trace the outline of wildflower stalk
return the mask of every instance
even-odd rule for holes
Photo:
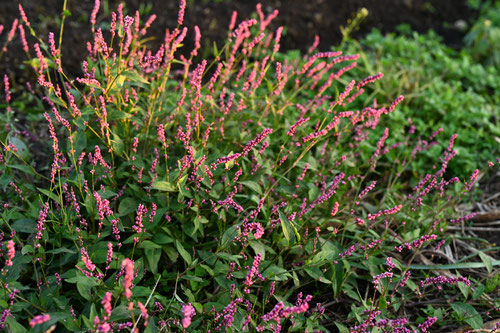
[[[60,29],[59,38],[59,49],[61,49],[63,33],[64,29],[65,20],[67,15],[66,16],[67,6],[67,0],[64,0],[63,5],[62,17]]]
[[[35,304],[28,300],[17,294],[15,294],[15,298],[20,300],[31,305],[32,306],[36,309],[42,312],[46,312],[46,309]],[[10,293],[12,293],[13,290],[8,287],[3,281],[0,281],[2,288]],[[33,315],[29,310],[25,310],[28,311],[30,316],[34,316]]]
[[[50,180],[49,178],[44,176],[41,174],[40,174],[27,162],[17,153],[14,151],[10,150],[10,153],[13,155],[18,159],[26,166],[27,166],[34,175],[45,180]],[[1,140],[0,139],[0,144],[5,148],[9,147]]]

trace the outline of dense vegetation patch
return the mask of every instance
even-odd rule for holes
[[[164,42],[158,49],[148,50],[147,28],[154,23],[155,15],[143,20],[139,13],[129,17],[120,5],[108,21],[97,22],[99,0],[90,16],[94,38],[89,44],[82,77],[68,78],[61,66],[61,41],[53,34],[39,39],[20,5],[20,16],[5,39],[5,51],[17,31],[22,41],[28,30],[39,42],[24,46],[28,63],[38,75],[37,87],[12,87],[6,75],[0,134],[0,184],[2,192],[1,239],[3,243],[0,306],[2,328],[15,332],[61,329],[76,331],[293,331],[421,331],[464,324],[482,329],[485,319],[498,317],[499,301],[490,296],[500,283],[499,274],[490,274],[499,262],[490,256],[486,247],[476,251],[482,262],[458,261],[448,265],[440,250],[456,240],[445,233],[449,224],[461,224],[472,216],[457,216],[453,207],[469,196],[481,174],[481,165],[465,155],[465,168],[447,169],[470,144],[460,116],[446,118],[446,113],[427,118],[434,110],[425,108],[430,101],[412,96],[410,103],[392,87],[399,74],[366,70],[366,52],[356,53],[353,49],[318,52],[316,40],[307,54],[279,53],[282,27],[272,31],[267,28],[277,13],[264,14],[259,4],[255,18],[240,20],[235,12],[230,20],[227,44],[214,48],[212,59],[199,59],[201,31],[194,27],[195,47],[187,58],[176,53],[189,31],[183,25],[185,2],[181,0],[177,26],[161,37]],[[496,134],[491,110],[480,109],[478,125]],[[444,104],[445,82],[435,79],[426,91]],[[365,42],[368,48],[380,43],[399,43],[396,37],[383,37],[374,33]],[[408,41],[414,48],[439,42],[432,35]],[[479,97],[463,92],[459,104],[473,106]],[[470,267],[485,268],[486,275],[462,276]],[[417,108],[410,121],[398,110]],[[487,89],[497,81],[486,78],[477,89]],[[449,56],[430,49],[427,57]],[[454,82],[450,90],[464,87]],[[442,106],[455,110],[457,104]],[[484,139],[481,148],[492,143]],[[398,55],[398,47],[388,54]]]

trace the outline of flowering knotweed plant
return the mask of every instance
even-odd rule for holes
[[[445,178],[448,161],[455,157],[453,136],[439,163],[412,189],[400,175],[425,147],[410,140],[391,144],[391,128],[379,125],[405,98],[396,95],[391,104],[362,106],[356,99],[369,91],[371,82],[384,79],[382,73],[345,82],[342,76],[356,66],[359,55],[316,51],[317,41],[303,57],[279,54],[282,27],[268,30],[277,11],[266,16],[258,4],[257,18],[238,20],[237,12],[231,17],[227,44],[214,50],[214,59],[197,59],[202,31],[195,26],[193,33],[182,25],[186,2],[181,0],[177,26],[167,29],[159,48],[148,49],[147,29],[155,20],[125,13],[121,4],[106,25],[97,22],[99,4],[97,0],[89,18],[95,38],[87,43],[88,56],[82,63],[82,76],[70,80],[61,64],[61,52],[54,33],[30,46],[37,57],[30,60],[38,79],[37,123],[22,132],[15,121],[18,111],[6,76],[0,159],[3,210],[1,216],[4,266],[0,278],[3,312],[1,323],[13,331],[29,325],[45,330],[54,325],[63,330],[104,332],[119,331],[298,331],[328,330],[333,323],[364,332],[375,327],[426,330],[436,322],[431,318],[417,322],[398,317],[402,300],[416,300],[424,294],[458,287],[468,288],[470,280],[460,277],[427,277],[409,268],[422,249],[437,243],[450,217],[447,207],[470,190],[478,175],[473,174],[460,191],[460,180]],[[322,304],[342,297],[353,300],[352,316],[340,318],[329,315]],[[195,48],[179,55],[184,40],[194,37]],[[36,35],[21,6],[21,27]],[[30,129],[41,129],[44,146]]]

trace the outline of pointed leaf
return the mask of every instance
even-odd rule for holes
[[[192,262],[192,259],[189,253],[185,250],[183,246],[179,240],[176,240],[176,247],[179,253],[186,263],[190,266]]]

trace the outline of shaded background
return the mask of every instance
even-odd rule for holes
[[[278,9],[280,13],[271,26],[275,28],[281,25],[286,27],[282,40],[282,51],[293,49],[307,50],[317,33],[320,37],[320,50],[325,51],[342,40],[339,26],[346,25],[359,9],[364,7],[368,9],[369,14],[353,37],[360,37],[377,27],[384,33],[394,31],[399,24],[407,24],[416,32],[425,32],[432,29],[442,36],[445,43],[454,48],[458,48],[462,45],[465,28],[478,17],[478,13],[467,6],[465,0],[308,0],[265,0],[261,1],[264,14],[270,14],[273,9]],[[258,1],[233,1],[223,0],[209,1],[196,0],[188,2],[185,19],[185,23],[188,27],[199,26],[202,33],[202,47],[212,45],[214,40],[219,47],[224,44],[231,15],[234,10],[238,10],[238,21],[252,14]],[[87,53],[85,43],[91,39],[89,17],[94,5],[94,0],[77,1],[68,0],[67,8],[72,14],[66,21],[62,54],[62,60],[66,71],[73,76],[81,73],[80,65]],[[137,9],[142,13],[141,19],[145,21],[150,14],[157,14],[157,18],[149,30],[148,36],[154,36],[158,41],[162,40],[166,28],[175,28],[179,0],[125,0],[125,8],[132,17]],[[63,6],[63,0],[20,0],[38,35],[45,40],[49,31],[53,31],[58,39],[59,24]],[[13,52],[8,52],[0,68],[0,72],[15,76],[20,82],[24,81],[21,73],[13,73],[21,61],[17,53],[22,49],[17,37],[9,47]],[[0,24],[4,24],[6,32],[10,27],[12,20],[19,15],[16,1],[0,0]],[[108,0],[101,0],[101,7],[97,18],[98,24],[103,21],[110,22],[110,12],[115,10],[120,1]],[[190,52],[193,41],[193,33],[188,33],[184,52]],[[158,47],[153,40],[151,48]]]

